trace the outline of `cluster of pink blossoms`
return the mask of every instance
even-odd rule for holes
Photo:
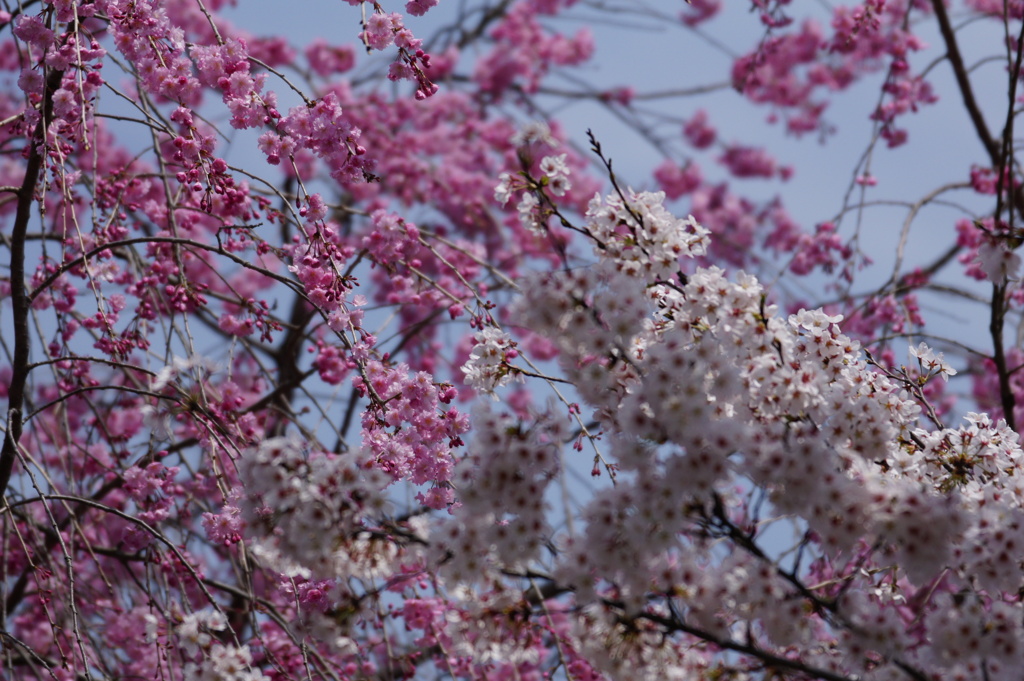
[[[550,35],[541,25],[536,9],[531,2],[515,3],[491,34],[495,44],[494,48],[477,62],[473,77],[483,91],[498,97],[519,88],[531,93],[537,91],[544,76],[554,67],[580,64],[590,58],[594,50],[593,36],[588,28],[582,28],[571,38],[560,34]],[[554,13],[559,4],[571,4],[572,0],[557,0],[547,3],[552,7],[541,9],[549,13]]]
[[[370,398],[370,405],[362,414],[362,437],[374,466],[396,480],[408,480],[417,485],[431,484],[431,489],[417,494],[417,499],[428,507],[436,509],[444,508],[455,499],[449,484],[455,462],[455,450],[463,444],[461,436],[469,430],[468,417],[453,407],[442,410],[442,405],[452,402],[457,392],[453,386],[434,383],[431,376],[424,372],[410,372],[407,365],[388,366],[374,359],[365,364],[362,377],[356,379],[355,384],[361,395]]]
[[[198,71],[200,82],[207,87],[219,90],[222,94],[224,103],[232,113],[231,126],[240,129],[256,127],[271,123],[280,116],[276,109],[276,94],[272,92],[263,93],[267,73],[252,73],[249,51],[245,42],[240,40],[231,40],[221,44],[193,46],[191,56]]]

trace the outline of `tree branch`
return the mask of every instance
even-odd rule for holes
[[[29,319],[30,304],[25,278],[25,250],[27,229],[35,199],[35,191],[43,165],[46,148],[46,131],[53,117],[52,108],[52,94],[59,88],[64,72],[60,70],[51,70],[46,80],[40,120],[29,143],[30,147],[24,179],[17,193],[18,198],[16,215],[11,237],[11,250],[10,279],[14,337],[14,348],[11,379],[8,391],[7,426],[0,455],[0,499],[4,499],[12,473],[18,445],[22,433],[23,411],[28,375],[30,370],[29,355],[30,346]]]

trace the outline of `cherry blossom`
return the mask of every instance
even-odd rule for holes
[[[565,0],[345,0],[293,35],[248,0],[54,0],[0,10],[0,324],[0,680],[132,678],[261,681],[312,679],[787,679],[927,681],[1019,679],[1024,635],[1024,490],[1021,249],[1024,202],[1017,163],[1022,3],[865,0],[835,7],[777,0],[597,4]],[[646,50],[662,39],[681,56],[647,64]],[[922,168],[916,144],[942,150],[949,161]],[[810,145],[824,145],[827,162],[808,168],[799,157]],[[934,184],[911,196],[906,178]],[[845,163],[851,133],[860,145]]]

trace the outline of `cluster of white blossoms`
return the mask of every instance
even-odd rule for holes
[[[556,474],[560,464],[559,450],[567,436],[566,422],[556,419],[542,420],[527,430],[509,415],[492,412],[486,405],[479,404],[473,414],[474,429],[469,448],[470,455],[457,465],[453,481],[459,491],[460,505],[452,510],[452,517],[444,521],[431,535],[431,550],[442,574],[453,583],[483,582],[500,570],[524,571],[536,560],[544,541],[553,533],[547,519],[548,507],[544,497],[546,487]]]
[[[1002,422],[995,423],[986,415],[971,413],[965,417],[967,425],[958,429],[915,430],[915,447],[905,449],[892,458],[893,473],[904,479],[926,484],[929,488],[954,495],[969,520],[960,539],[952,548],[953,555],[949,563],[962,579],[973,582],[986,593],[1016,593],[1022,586],[1020,566],[1024,547],[1024,453],[1019,444],[1019,436]]]
[[[546,182],[546,186],[549,191],[556,196],[560,197],[565,195],[571,188],[571,183],[569,179],[570,171],[566,163],[567,154],[562,154],[557,156],[548,156],[541,160],[540,167],[541,173]]]
[[[522,173],[515,176],[509,173],[502,173],[499,177],[499,183],[495,188],[494,196],[496,201],[504,207],[516,194],[521,192],[517,209],[521,223],[532,231],[539,234],[544,233],[545,221],[540,199],[535,192],[539,186],[526,181]],[[571,189],[570,170],[566,162],[567,154],[544,157],[539,164],[540,176],[537,181],[540,187],[559,197],[563,196]]]
[[[727,635],[734,623],[757,621],[782,645],[807,638],[808,632],[784,620],[800,621],[807,595],[744,563],[741,580],[723,581],[727,572],[667,569],[667,559],[681,551],[704,553],[704,568],[719,562],[710,548],[693,539],[696,526],[709,533],[739,483],[764,490],[777,512],[801,519],[824,553],[849,556],[872,546],[872,559],[890,566],[894,590],[906,599],[918,588],[960,589],[1015,614],[1000,618],[1000,644],[985,654],[1002,671],[1024,644],[1024,610],[1018,597],[1024,553],[1024,459],[1015,432],[974,414],[963,428],[929,431],[917,425],[921,409],[904,382],[873,369],[855,342],[840,332],[842,317],[813,309],[782,317],[755,278],[742,272],[731,278],[718,268],[698,268],[683,277],[679,257],[703,254],[709,234],[692,219],[676,220],[663,208],[661,194],[632,194],[593,200],[584,229],[594,236],[597,267],[543,274],[525,280],[512,320],[554,341],[563,373],[593,410],[610,446],[610,460],[622,472],[613,487],[598,491],[579,513],[587,525],[582,534],[564,542],[553,573],[558,583],[573,587],[579,603],[598,601],[601,587],[611,585],[629,613],[649,600],[653,583],[680,596],[691,618]],[[888,678],[907,663],[923,669],[976,665],[980,653],[960,646],[939,655],[927,641],[926,629],[908,637],[898,609],[879,614],[876,572],[850,576],[847,598],[836,604],[830,623],[853,649],[872,651],[863,678]],[[942,356],[923,345],[913,349],[925,379],[956,374]],[[843,668],[824,650],[818,662],[829,668]],[[938,605],[919,604],[939,626]]]
[[[249,532],[251,550],[265,565],[287,575],[330,579],[339,575],[373,577],[386,570],[395,549],[386,542],[376,541],[364,522],[365,517],[378,515],[387,501],[382,492],[390,480],[378,469],[364,467],[356,451],[338,455],[321,452],[307,452],[297,438],[274,438],[246,451],[236,465],[246,494],[240,504]]]
[[[709,232],[689,216],[684,219],[677,218],[664,207],[665,194],[661,192],[630,192],[626,197],[610,196],[603,199],[598,193],[591,201],[587,213],[587,228],[595,240],[595,253],[604,261],[613,264],[616,269],[652,281],[664,281],[679,273],[680,257],[692,257],[705,254],[709,241]]]
[[[957,374],[956,370],[946,362],[943,353],[935,351],[922,342],[917,347],[911,346],[909,352],[911,356],[917,359],[923,374],[926,378],[937,375],[948,381],[949,377]]]
[[[227,630],[227,620],[221,612],[209,609],[184,615],[181,622],[173,629],[179,646],[186,656],[194,659],[185,665],[183,672],[184,681],[271,681],[262,672],[252,667],[253,659],[249,647],[225,644],[215,639],[211,632],[222,632]]]
[[[586,273],[556,273],[528,283],[517,320],[559,341],[562,365],[609,431],[621,434],[615,453],[624,452],[623,467],[638,471],[635,484],[661,491],[631,491],[623,482],[594,501],[595,516],[605,518],[609,507],[620,507],[631,525],[650,516],[650,527],[634,527],[621,535],[643,541],[645,547],[622,545],[602,568],[630,563],[624,556],[651,554],[649,537],[657,525],[666,528],[667,508],[642,508],[682,490],[704,496],[734,479],[741,454],[744,474],[769,491],[780,510],[803,516],[827,546],[848,550],[866,535],[891,542],[917,577],[941,564],[961,524],[953,496],[922,493],[918,482],[901,482],[873,462],[897,454],[901,438],[907,438],[920,408],[891,379],[871,370],[859,353],[857,344],[840,333],[836,317],[809,310],[785,319],[764,302],[764,292],[754,277],[741,274],[734,283],[718,268],[697,269],[683,286],[662,285],[653,271],[646,280],[646,319],[637,314],[638,306],[597,306],[603,290],[624,290],[623,296],[636,295],[622,282],[619,269],[596,268]],[[638,460],[636,446],[621,444],[631,439],[656,445]],[[687,521],[681,517],[666,536],[681,533]],[[611,530],[591,521],[594,531],[603,535]]]
[[[486,393],[493,394],[496,389],[510,382],[517,374],[508,362],[519,354],[509,334],[498,328],[488,325],[474,336],[476,342],[468,360],[462,367],[465,383],[476,390]]]
[[[997,285],[1004,285],[1010,282],[1020,281],[1021,257],[1009,247],[1005,239],[986,239],[979,248],[976,260],[980,268],[985,274],[989,281]]]

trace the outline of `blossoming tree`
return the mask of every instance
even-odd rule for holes
[[[340,41],[249,34],[229,23],[224,0],[52,0],[5,5],[0,14],[0,217],[3,435],[0,464],[0,679],[458,679],[1019,679],[1024,670],[1024,457],[1015,428],[1024,415],[1024,355],[1011,332],[1024,301],[1019,269],[1024,209],[1014,127],[1024,46],[1024,2],[870,0],[804,17],[785,0],[750,0],[757,39],[732,55],[726,93],[792,137],[830,137],[829,107],[857,86],[877,93],[862,114],[875,128],[844,200],[814,226],[801,227],[785,211],[787,168],[754,141],[721,142],[715,110],[689,102],[714,88],[683,89],[672,125],[645,104],[668,96],[571,74],[598,54],[586,21],[608,32],[607,17],[675,24],[682,35],[730,37],[719,0],[615,4],[572,0],[346,1],[351,31]],[[872,268],[860,221],[884,190],[871,174],[913,135],[913,112],[927,106],[966,112],[978,157],[923,198],[895,197],[905,217],[891,277]],[[568,98],[603,105],[658,149],[676,149],[646,177],[618,177],[598,137],[566,132],[544,110]],[[946,206],[937,256],[904,248],[921,210]],[[940,296],[974,321],[960,337],[934,331],[920,296]],[[963,31],[985,29],[992,55],[966,56]],[[1001,95],[979,97],[976,80],[1000,67]],[[786,294],[802,280],[823,292],[816,301]],[[940,101],[931,80],[943,72],[955,85]],[[758,181],[780,192],[766,201],[747,189]]]

